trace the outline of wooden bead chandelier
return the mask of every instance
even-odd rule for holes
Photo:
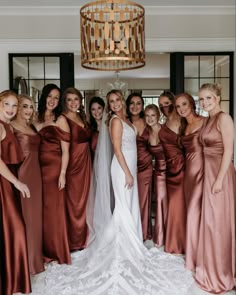
[[[81,64],[84,68],[97,70],[110,71],[117,71],[135,69],[145,66],[145,12],[142,6],[133,2],[122,0],[107,0],[105,1],[96,1],[85,5],[81,8],[80,13],[81,39]]]

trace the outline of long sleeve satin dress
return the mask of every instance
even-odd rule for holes
[[[58,190],[58,180],[60,175],[62,154],[60,141],[70,142],[70,134],[64,131],[58,127],[53,125],[49,125],[43,128],[38,132],[41,138],[39,156],[42,173],[43,193],[43,247],[44,257],[46,262],[54,261],[58,261],[59,265],[65,263],[70,264],[71,262],[67,230],[65,200],[66,194],[65,189]]]
[[[159,247],[165,245],[166,222],[168,207],[167,193],[166,182],[166,161],[165,156],[162,145],[160,143],[157,145],[149,145],[149,149],[150,153],[154,156],[155,160],[155,165],[153,179],[154,193],[155,197],[156,205],[155,223],[153,233],[153,242]]]
[[[177,134],[169,128],[164,124],[159,133],[159,137],[165,153],[166,159],[167,168],[166,173],[167,193],[168,199],[168,211],[166,225],[166,234],[165,251],[169,253],[181,254],[185,253],[186,233],[186,206],[184,194],[184,157],[183,150],[179,146],[177,142]]]
[[[44,271],[43,255],[42,248],[42,183],[41,170],[39,164],[39,153],[40,137],[37,133],[33,134],[26,134],[14,128],[14,133],[21,147],[24,156],[24,160],[19,169],[18,174],[19,180],[26,184],[29,188],[31,195],[30,199],[21,198],[22,211],[26,228],[26,233],[28,249],[28,254],[30,273],[35,274]]]
[[[184,189],[185,197],[186,201],[187,213],[186,240],[186,246],[185,265],[189,270],[195,271],[197,250],[199,238],[200,221],[201,213],[202,198],[203,180],[203,169],[204,171],[203,163],[202,146],[199,141],[200,128],[191,134],[182,136],[181,140],[185,150],[185,166]]]
[[[21,208],[20,194],[10,182],[0,175],[0,273],[2,285],[1,295],[11,295],[18,292],[25,293],[30,293],[31,291],[30,278],[27,253],[26,233]],[[17,175],[17,168],[23,159],[19,145],[9,125],[2,121],[0,122],[4,127],[6,131],[6,137],[1,142],[1,157],[3,161],[14,175]]]
[[[66,118],[70,127],[71,135],[70,154],[70,158],[67,170],[66,179],[67,177],[66,186],[66,197],[67,219],[69,246],[71,251],[85,248],[88,234],[88,228],[86,222],[86,208],[90,186],[90,182],[92,170],[91,165],[91,157],[89,144],[91,135],[91,130],[88,128],[83,128],[67,117]]]
[[[212,187],[215,181],[221,164],[224,148],[221,134],[217,128],[217,122],[222,112],[218,112],[214,117],[208,119],[206,126],[202,130],[200,136],[200,140],[203,146],[204,166],[204,174],[203,195],[201,219],[196,272],[195,278],[200,287],[208,292],[216,294],[220,294],[233,289],[236,283],[236,232],[235,228],[236,214],[236,173],[233,164],[229,166],[223,180],[222,189],[219,193],[213,194]]]
[[[140,208],[143,238],[144,241],[152,237],[151,214],[151,203],[152,181],[152,172],[153,168],[152,163],[152,155],[148,149],[149,133],[146,127],[141,135],[137,135],[136,139],[137,145],[137,164],[138,172],[137,176],[138,184],[139,204]]]

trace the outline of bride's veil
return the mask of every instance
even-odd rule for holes
[[[105,123],[108,114],[104,111],[100,130],[93,165],[93,170],[91,182],[90,187],[90,191],[88,199],[86,217],[89,230],[88,246],[93,242],[95,238],[102,234],[103,230],[107,224],[111,221],[112,215],[112,210],[114,207],[114,200],[113,191],[111,183],[111,174],[110,170],[113,153],[112,144],[110,138],[108,127]]]

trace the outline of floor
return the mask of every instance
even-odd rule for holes
[[[194,284],[186,295],[210,295],[213,293],[209,293],[202,290],[194,283]],[[42,273],[37,275],[32,278],[32,284],[34,284],[34,281],[43,280],[44,278],[44,273]],[[145,246],[150,249],[151,248],[154,246],[153,242],[150,240],[145,242]],[[227,292],[223,295],[236,295],[236,291],[229,291],[231,292]],[[34,292],[33,292],[29,295],[34,295]],[[16,294],[20,294],[22,293],[18,293]],[[15,293],[14,295],[16,295]]]

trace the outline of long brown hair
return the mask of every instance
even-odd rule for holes
[[[196,106],[194,98],[188,93],[185,92],[185,93],[178,94],[175,98],[175,108],[176,106],[176,100],[177,102],[178,98],[183,97],[187,99],[191,107],[192,112],[194,116],[198,116],[198,114],[196,112]],[[180,138],[183,134],[184,135],[187,125],[187,121],[186,118],[182,117],[181,118],[181,122],[179,130],[179,136]]]
[[[62,99],[62,108],[63,112],[65,112],[67,111],[66,100],[68,94],[73,94],[79,97],[80,101],[79,113],[78,114],[80,117],[83,123],[85,128],[88,127],[88,123],[86,119],[86,115],[84,109],[84,107],[82,103],[83,99],[83,97],[81,93],[78,89],[73,87],[69,87],[63,92]]]

